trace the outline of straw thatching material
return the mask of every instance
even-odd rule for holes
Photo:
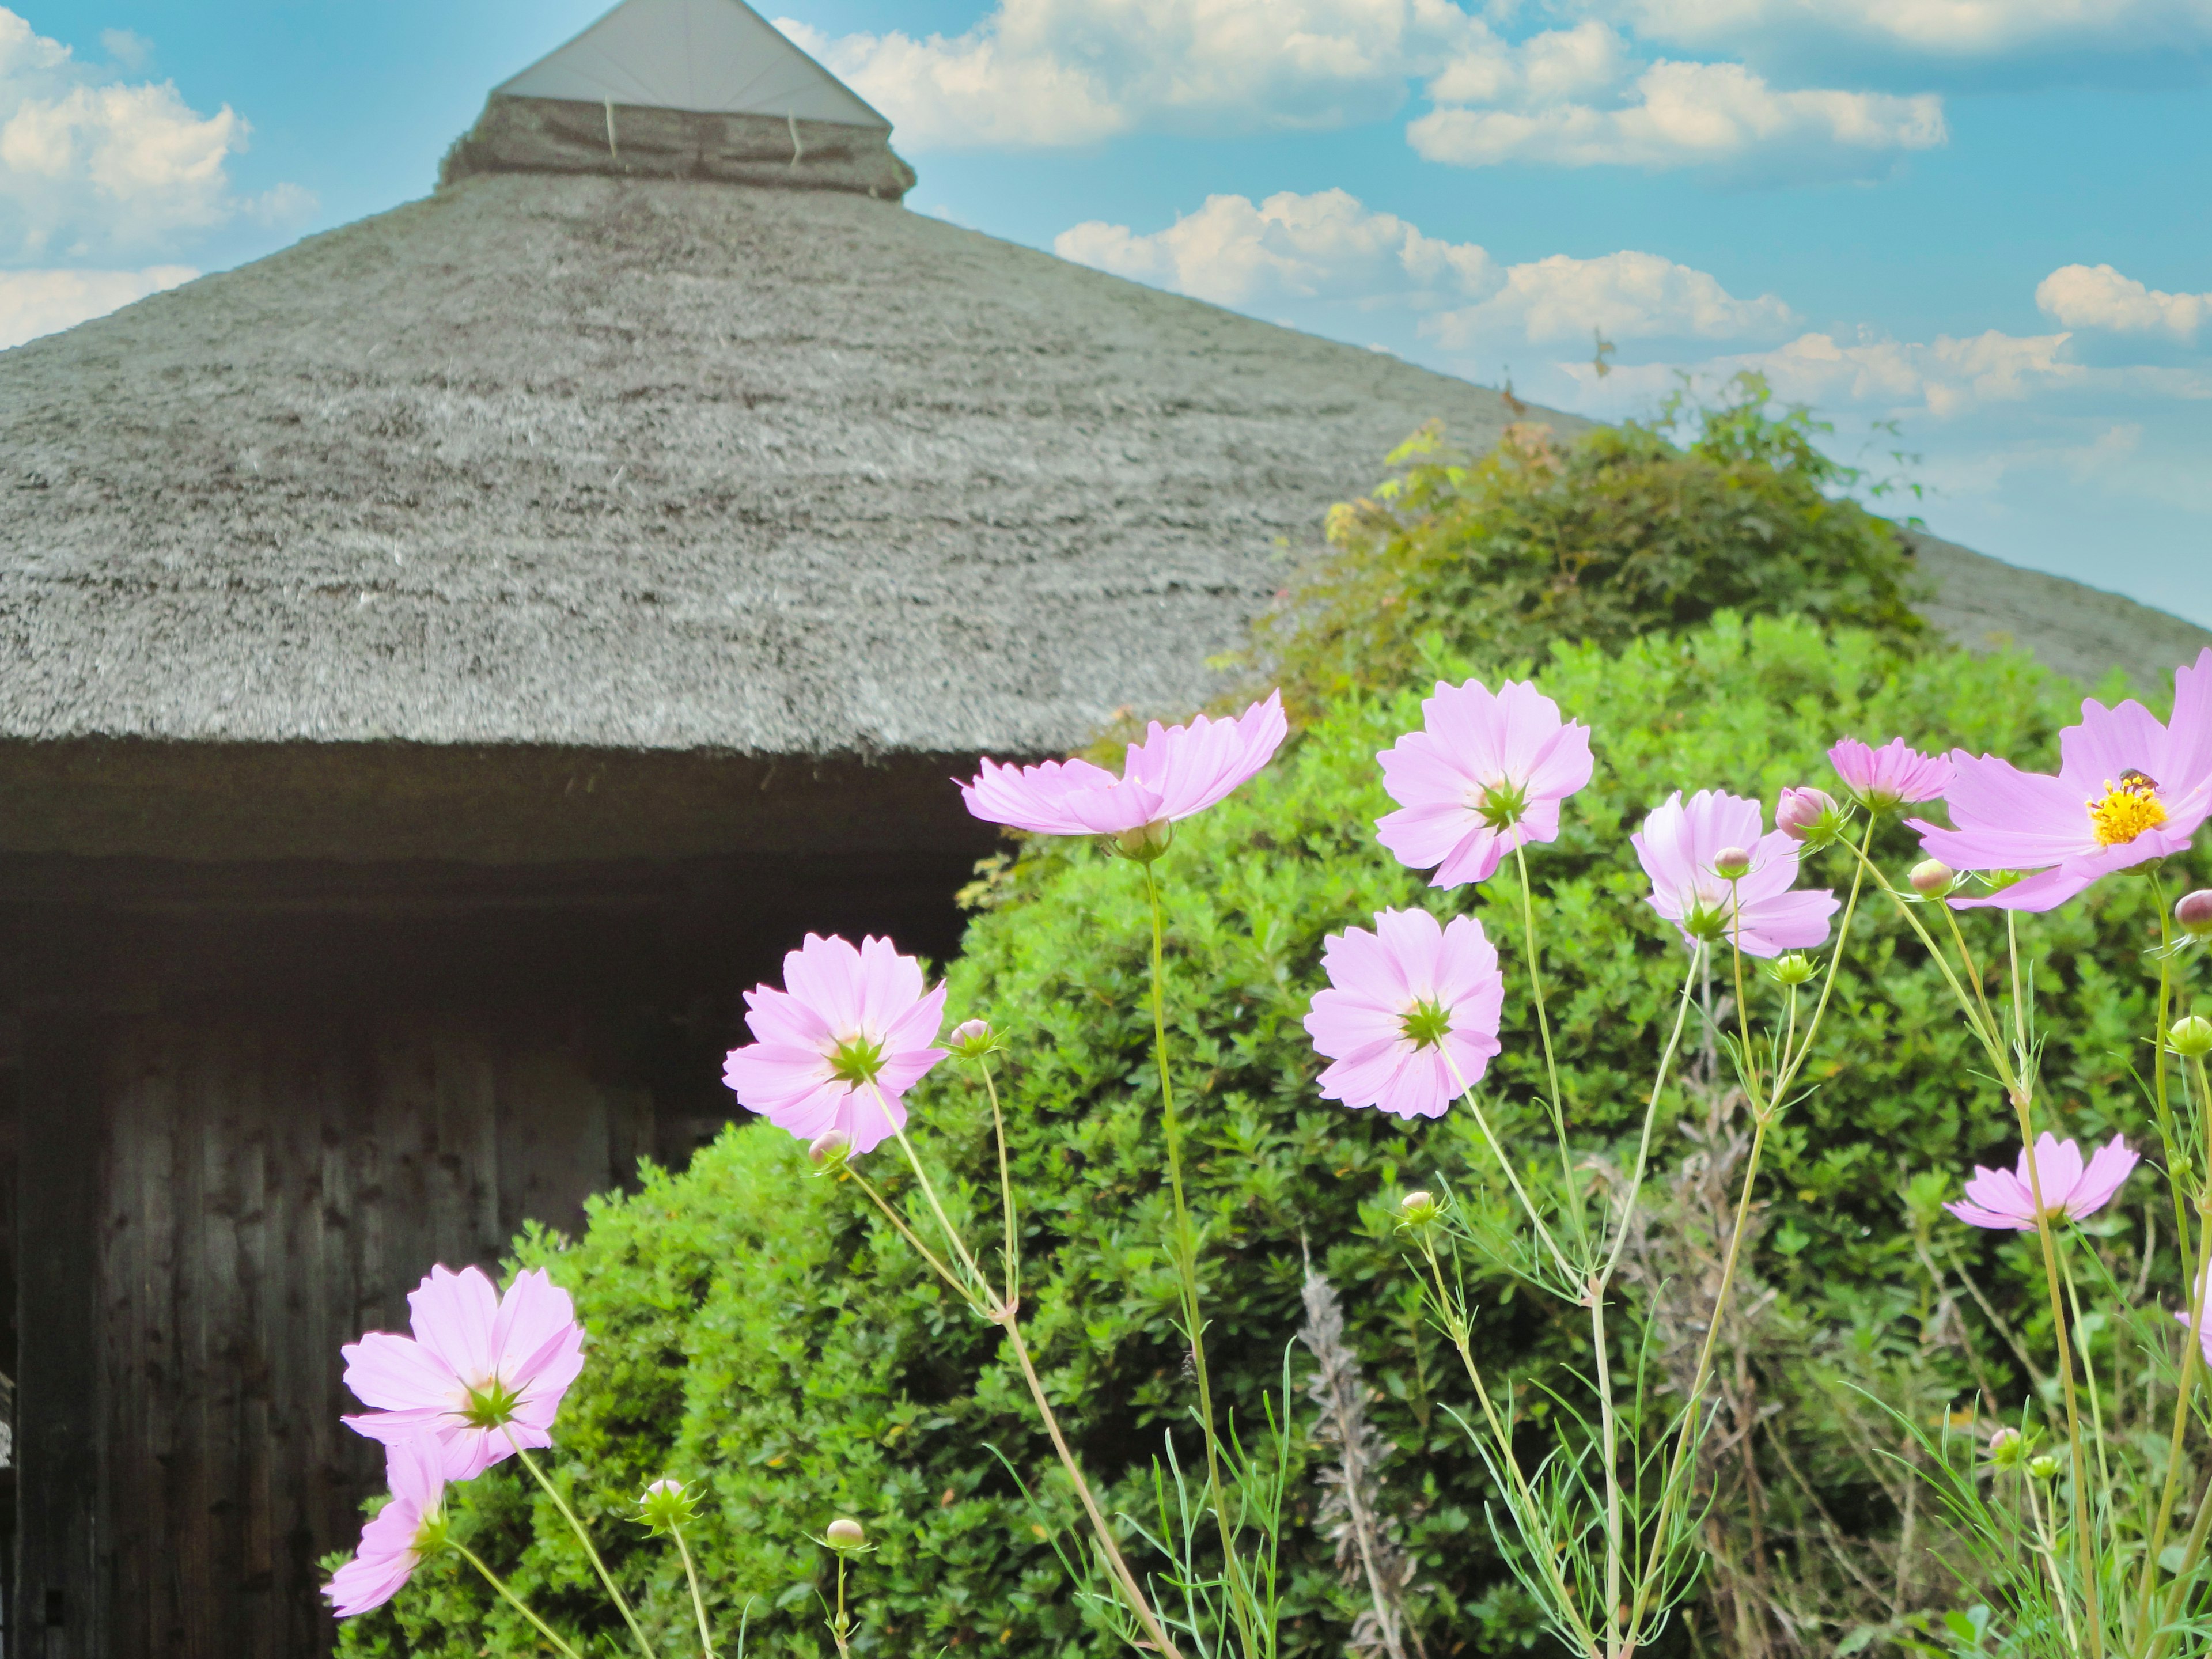
[[[1044,752],[1079,743],[1121,706],[1187,711],[1214,689],[1205,659],[1230,647],[1280,577],[1279,542],[1310,546],[1328,504],[1369,486],[1388,447],[1430,417],[1486,446],[1508,416],[1495,392],[1108,276],[859,195],[672,180],[493,173],[0,356],[0,738],[134,737],[248,742],[350,739],[779,753]]]

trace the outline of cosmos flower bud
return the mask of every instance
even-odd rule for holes
[[[809,1143],[807,1155],[811,1162],[818,1166],[842,1164],[852,1149],[852,1138],[846,1131],[832,1128]]]
[[[971,1018],[957,1025],[949,1035],[947,1044],[953,1054],[963,1059],[976,1059],[997,1051],[1000,1047],[996,1034],[988,1022],[981,1018]]]
[[[638,1498],[639,1520],[655,1534],[674,1531],[696,1519],[697,1506],[684,1484],[670,1477],[664,1477],[649,1484]]]
[[[2000,1428],[1992,1435],[1989,1443],[1988,1454],[1992,1465],[2002,1469],[2016,1468],[2028,1454],[2028,1443],[2019,1430],[2008,1426]]]
[[[1909,885],[1922,897],[1932,900],[1947,895],[1956,882],[1956,873],[1948,866],[1936,859],[1927,859],[1916,865],[1908,876]]]
[[[1777,958],[1769,968],[1770,975],[1776,982],[1786,988],[1802,987],[1815,976],[1816,964],[1802,953],[1793,951]]]
[[[842,1552],[860,1549],[866,1545],[866,1534],[860,1522],[850,1517],[839,1517],[830,1522],[825,1531],[825,1539],[830,1547]]]
[[[1747,874],[1751,869],[1752,857],[1751,852],[1738,847],[1728,847],[1721,849],[1715,854],[1713,868],[1715,873],[1725,879],[1736,880]]]
[[[1442,1214],[1442,1206],[1431,1193],[1425,1189],[1417,1189],[1407,1193],[1401,1199],[1399,1206],[1402,1225],[1410,1228],[1424,1227],[1433,1224]]]
[[[2061,1468],[2060,1459],[2050,1454],[2040,1454],[2031,1458],[2027,1464],[2028,1472],[2036,1479],[2047,1481],[2056,1479]]]
[[[1842,813],[1834,799],[1823,791],[1814,787],[1794,787],[1784,789],[1778,803],[1775,817],[1776,827],[1794,840],[1813,848],[1823,847],[1834,839],[1842,824]]]
[[[2174,920],[2190,935],[2199,939],[2212,937],[2212,890],[2199,890],[2187,894],[2178,902],[2174,909]]]
[[[2201,1058],[2212,1052],[2212,1022],[2201,1016],[2191,1016],[2175,1023],[2169,1033],[2169,1043],[2174,1053],[2186,1058]]]

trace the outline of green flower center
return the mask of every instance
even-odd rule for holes
[[[884,1060],[883,1047],[880,1042],[862,1036],[840,1042],[830,1057],[832,1073],[838,1080],[856,1087],[872,1082],[882,1070]]]
[[[1419,1048],[1439,1047],[1452,1028],[1449,1012],[1435,1000],[1418,1002],[1402,1017],[1405,1036]]]
[[[1519,821],[1527,810],[1528,799],[1525,786],[1510,780],[1493,785],[1483,786],[1478,792],[1473,805],[1474,811],[1484,823],[1494,831],[1501,832],[1510,828]]]
[[[1692,938],[1709,944],[1718,942],[1727,937],[1729,923],[1729,909],[1726,903],[1710,903],[1701,899],[1688,907],[1681,920],[1681,927]]]
[[[480,1387],[469,1389],[467,1404],[459,1413],[469,1426],[482,1430],[495,1429],[512,1420],[520,1399],[520,1393],[508,1388],[501,1378],[493,1377]]]

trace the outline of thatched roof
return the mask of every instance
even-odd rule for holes
[[[1122,281],[858,194],[670,179],[507,173],[471,176],[434,196],[0,356],[0,739],[106,735],[236,741],[374,739],[777,752],[1045,751],[1079,743],[1118,708],[1188,708],[1212,690],[1206,666],[1279,580],[1278,543],[1311,545],[1327,505],[1368,486],[1386,449],[1430,417],[1484,445],[1508,418],[1498,395],[1376,353],[1322,341]]]
[[[903,210],[894,199],[909,179],[879,118],[735,0],[629,0],[608,18],[495,93],[434,195],[0,356],[0,746],[110,738],[242,745],[374,742],[775,757],[1045,753],[1079,744],[1119,709],[1185,711],[1214,690],[1206,659],[1231,646],[1334,503],[1367,487],[1389,447],[1431,418],[1468,447],[1487,447],[1510,417],[1496,392],[1121,280]],[[2078,669],[2126,641],[2097,636],[2062,665]],[[2069,640],[2076,610],[2062,594],[2051,629]],[[1972,635],[1972,595],[1950,608]]]

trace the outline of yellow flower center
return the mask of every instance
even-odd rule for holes
[[[2157,794],[2158,782],[2137,770],[2124,771],[2117,785],[2107,780],[2105,794],[2086,803],[2094,834],[2101,847],[2128,843],[2147,830],[2159,827],[2167,822],[2167,815]]]

